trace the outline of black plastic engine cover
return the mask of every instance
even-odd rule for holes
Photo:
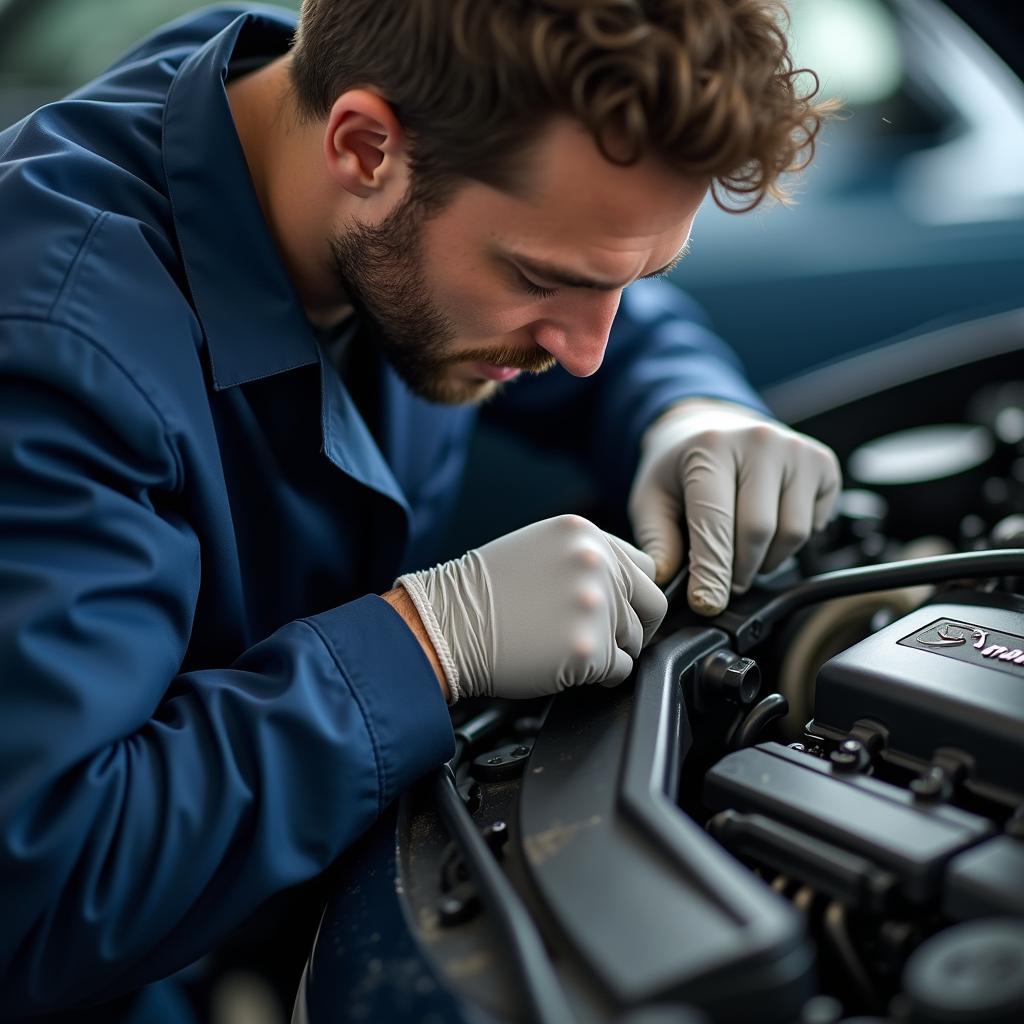
[[[856,773],[840,772],[822,759],[771,742],[729,753],[705,775],[704,803],[713,810],[732,808],[742,812],[756,812],[795,827],[799,832],[825,840],[839,848],[860,854],[895,876],[906,899],[922,904],[937,897],[942,867],[953,856],[987,838],[995,829],[989,820],[943,803],[917,802],[908,790]]]
[[[972,780],[1015,793],[1024,792],[1024,612],[986,603],[986,596],[970,597],[926,605],[829,660],[818,673],[815,698],[815,716],[809,730],[827,736],[846,735],[858,719],[873,719],[888,729],[890,749],[928,763],[939,748],[957,748],[973,758]]]

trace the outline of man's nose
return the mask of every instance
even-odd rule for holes
[[[587,377],[597,371],[603,360],[611,328],[618,307],[621,291],[610,293],[590,293],[563,309],[559,315],[534,323],[531,332],[535,343],[555,357],[562,367],[574,376]]]

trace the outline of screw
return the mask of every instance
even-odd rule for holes
[[[512,750],[511,753],[513,756],[520,757],[527,756],[530,752],[530,747],[524,745],[520,745]]]
[[[495,756],[488,759],[486,763],[491,765],[495,765],[503,763],[503,757],[499,756]]]

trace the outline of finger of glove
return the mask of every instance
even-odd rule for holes
[[[682,512],[682,507],[679,495],[665,490],[652,475],[638,484],[630,495],[629,506],[629,515],[634,535],[640,547],[656,564],[655,581],[660,584],[667,582],[678,570],[684,555],[682,533],[679,526]]]
[[[626,586],[627,598],[631,606],[629,610],[635,614],[642,632],[641,647],[649,641],[663,621],[668,609],[668,602],[664,593],[654,582],[654,566],[651,558],[632,544],[606,532],[606,537],[617,558]]]
[[[700,457],[691,459],[684,476],[684,502],[690,541],[689,580],[687,590],[689,605],[701,615],[716,615],[724,609],[728,601],[732,576],[736,490],[735,463],[731,460],[700,452]]]
[[[780,457],[773,458],[771,452],[764,452],[738,486],[734,544],[735,548],[732,582],[733,591],[744,594],[749,588],[753,579],[778,535],[780,496],[783,486],[784,466]]]
[[[618,536],[602,531],[607,541],[622,564],[624,560],[630,561],[632,567],[638,568],[647,578],[649,582],[654,582],[656,575],[656,562],[650,554]]]
[[[621,649],[634,659],[640,655],[645,639],[645,629],[637,614],[629,604],[625,602],[624,607],[618,607],[614,633],[616,647]]]
[[[763,572],[772,572],[787,558],[803,547],[812,532],[815,506],[815,494],[818,482],[816,475],[805,473],[799,475],[785,487],[779,500],[778,523],[777,531],[764,559]]]
[[[836,456],[829,450],[827,454],[827,466],[819,480],[816,498],[814,502],[813,525],[816,531],[824,530],[831,519],[841,490],[842,482],[842,476]]]
[[[613,663],[607,674],[599,681],[602,686],[610,688],[619,685],[629,676],[633,668],[634,660],[624,651],[616,647],[613,653]]]

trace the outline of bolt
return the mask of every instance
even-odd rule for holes
[[[511,752],[512,756],[523,757],[530,753],[530,747],[523,745],[515,747]]]
[[[490,848],[495,855],[500,858],[502,854],[503,848],[507,842],[509,837],[507,824],[502,820],[498,820],[483,828],[482,833],[484,838]]]
[[[949,796],[952,788],[948,775],[942,767],[933,764],[920,777],[912,781],[909,787],[916,797],[927,800],[934,799],[938,800],[945,799]]]
[[[863,744],[858,740],[851,737],[841,742],[837,749],[831,753],[829,759],[835,769],[842,771],[857,772],[866,767],[869,761],[869,755]]]
[[[487,759],[486,763],[490,765],[495,765],[503,763],[504,758],[500,756],[495,756]]]
[[[479,901],[475,891],[469,883],[462,883],[455,892],[444,897],[437,903],[440,925],[447,927],[457,925],[469,920],[477,914],[479,907]]]

